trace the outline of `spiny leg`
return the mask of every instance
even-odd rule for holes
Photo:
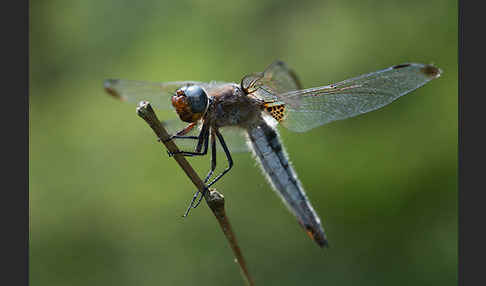
[[[204,123],[201,130],[199,137],[200,137],[197,144],[195,151],[200,153],[201,149],[204,139],[208,140],[207,139],[209,135],[210,127],[208,122],[204,122]]]
[[[233,161],[229,150],[224,140],[222,135],[220,134],[218,130],[214,130],[214,132],[218,138],[225,153],[228,161],[228,167],[219,175],[211,182],[206,186],[202,194],[200,200],[199,198],[198,202],[192,207],[195,208],[199,205],[202,200],[202,198],[205,194],[209,187],[215,183],[220,179],[231,169],[233,165]],[[196,198],[198,193],[196,191]]]
[[[211,167],[209,172],[204,181],[204,183],[205,185],[213,173],[216,167],[216,158],[217,154],[216,147],[216,136],[214,131],[212,129],[211,131],[211,152],[212,156],[211,161]],[[206,192],[207,188],[205,188],[205,189],[201,195],[201,196],[198,201],[193,207],[194,208],[196,208],[201,202]]]
[[[163,142],[165,142],[175,139],[192,139],[196,140],[200,138],[197,136],[184,136],[172,135],[170,138],[165,141]]]
[[[223,134],[222,136],[217,129],[212,132],[212,134],[216,134],[223,150],[226,155],[226,159],[228,160],[228,167],[212,181],[205,187],[197,203],[193,206],[195,200],[199,194],[199,190],[197,190],[184,216],[185,217],[189,214],[189,210],[192,208],[196,208],[201,203],[202,199],[206,193],[210,186],[211,186],[224,176],[233,166],[233,159],[231,158],[231,154],[228,148],[228,147],[224,141]],[[216,149],[216,144],[211,141],[212,144],[211,149]],[[212,153],[216,155],[216,152]]]
[[[191,208],[194,208],[198,206],[205,194],[208,188],[205,186],[201,196],[196,205],[195,207],[194,204],[194,203],[198,196],[200,192],[199,190],[196,191],[183,217],[187,217]]]
[[[211,167],[209,172],[204,181],[204,183],[207,183],[209,179],[212,175],[216,167],[216,158],[217,154],[216,147],[216,136],[213,130],[210,131],[212,131],[210,136],[211,138]]]
[[[228,167],[219,175],[212,181],[206,186],[201,194],[201,196],[194,206],[194,203],[198,196],[200,192],[199,190],[196,191],[186,212],[184,215],[185,218],[188,215],[191,208],[195,208],[199,205],[210,186],[217,182],[220,179],[231,169],[233,165],[233,161],[229,150],[225,142],[223,137],[220,132],[216,129],[211,129],[212,141],[211,140],[212,148],[212,164],[210,172],[206,178],[205,183],[209,179],[213,172],[216,166],[216,143],[214,138],[214,134],[216,135],[224,151],[227,158],[228,163]],[[208,144],[207,145],[209,130],[206,134],[205,145],[205,152],[207,152]]]
[[[179,131],[175,134],[171,136],[167,139],[165,140],[161,140],[159,137],[158,141],[167,142],[173,139],[197,139],[200,137],[196,136],[184,136],[187,134],[197,125],[197,122],[193,122],[189,124],[186,127]]]
[[[225,142],[223,137],[219,131],[215,129],[215,133],[218,138],[223,149],[227,158],[228,163],[228,167],[219,175],[212,181],[207,185],[208,188],[215,183],[231,169],[233,165],[233,161],[229,150]]]
[[[200,151],[201,147],[201,140],[199,140],[198,145],[196,148],[195,152],[179,152],[187,156],[193,156],[193,154],[201,155],[206,154],[207,154],[209,142],[209,138],[210,132],[209,124],[204,124],[201,133],[204,137],[204,149],[202,153],[195,153]],[[195,202],[200,192],[201,191],[197,190],[194,195],[183,217],[187,217],[191,208],[193,208]],[[199,204],[205,194],[207,187],[205,186],[200,199],[198,200],[198,204]],[[184,153],[188,153],[189,155],[184,154]],[[213,150],[216,147],[212,147]]]
[[[168,151],[169,158],[176,154],[180,154],[187,157],[200,156],[204,156],[207,154],[209,142],[209,137],[207,134],[204,139],[204,148],[202,152],[192,152],[186,151],[172,152]]]
[[[184,156],[190,156],[188,157],[197,156],[203,156],[207,154],[208,146],[209,142],[209,124],[205,123],[202,128],[201,132],[197,138],[198,139],[198,143],[194,152],[185,151],[181,151],[172,153],[173,152],[168,152],[169,156],[172,156],[176,154],[181,154]],[[204,145],[204,149],[201,153],[201,149]]]

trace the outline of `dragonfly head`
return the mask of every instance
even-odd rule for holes
[[[172,96],[172,104],[176,110],[181,120],[188,122],[194,122],[200,119],[203,115],[207,108],[208,104],[208,97],[206,93],[200,86],[196,85],[192,85],[190,86],[184,86],[180,88],[176,91],[176,94]]]

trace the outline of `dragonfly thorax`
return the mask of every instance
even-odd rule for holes
[[[210,96],[213,100],[208,109],[208,113],[207,117],[215,127],[234,126],[242,127],[244,128],[260,120],[262,108],[261,102],[252,97],[250,97],[236,84],[232,83],[230,84],[224,85],[211,91]]]

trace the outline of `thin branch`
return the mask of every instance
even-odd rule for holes
[[[174,154],[174,158],[199,191],[203,192],[205,186],[201,179],[183,155],[178,153],[179,150],[173,140],[168,141],[170,135],[167,132],[158,119],[149,102],[145,101],[141,101],[137,108],[137,114],[147,122],[160,140],[170,152]],[[248,285],[255,285],[251,277],[240,249],[228,218],[225,211],[224,204],[224,196],[215,190],[210,188],[208,193],[206,192],[204,197],[206,202],[216,218],[225,236],[228,241],[238,263],[243,277]]]

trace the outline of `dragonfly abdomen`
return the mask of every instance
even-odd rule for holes
[[[274,129],[264,122],[262,122],[247,129],[252,149],[272,187],[283,200],[285,204],[297,218],[299,222],[305,229],[309,235],[318,245],[322,247],[327,245],[326,237],[318,216],[311,205],[296,174],[289,161],[283,146],[280,141],[278,133]]]

